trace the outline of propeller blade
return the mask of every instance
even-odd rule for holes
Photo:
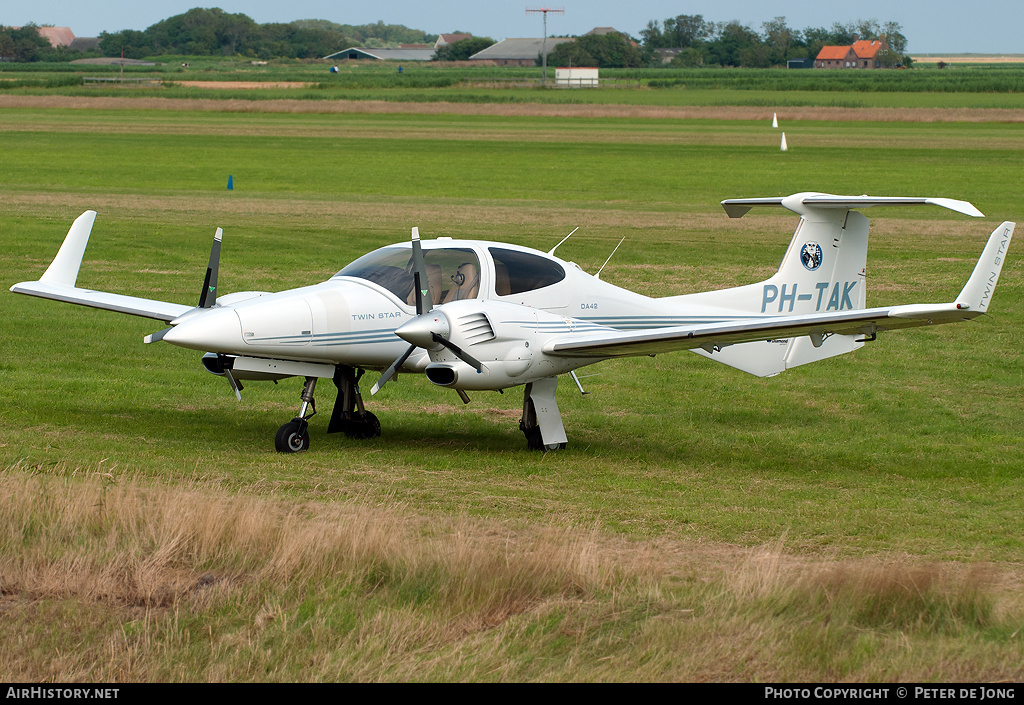
[[[169,327],[148,335],[144,337],[144,343],[148,344],[162,340],[165,335],[173,329],[173,327]]]
[[[437,333],[433,333],[432,337],[434,341],[448,349],[460,359],[476,369],[479,372],[484,372],[485,368],[481,362],[466,352],[461,348],[447,339]]]
[[[224,373],[238,401],[242,401],[241,392],[242,387],[235,378],[234,378],[230,369],[225,368]]]
[[[414,282],[416,297],[416,306],[417,316],[427,311],[432,310],[434,305],[430,294],[426,267],[419,236],[418,227],[412,227],[412,243],[414,271]],[[429,302],[429,306],[424,307],[424,298]]]
[[[198,306],[200,308],[211,308],[214,304],[216,300],[216,294],[220,255],[222,239],[222,228],[217,228],[212,246],[207,270]]]
[[[405,353],[401,356],[384,372],[371,389],[371,395],[375,395],[395,374],[397,371],[405,362],[416,348],[418,346],[412,345],[407,349]]]

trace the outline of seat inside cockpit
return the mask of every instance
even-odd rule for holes
[[[469,248],[424,248],[423,252],[427,275],[429,292],[434,306],[452,301],[477,298],[480,291],[480,269],[479,259],[475,251]],[[414,265],[410,248],[388,247],[368,254],[342,269],[336,276],[349,276],[369,280],[387,289],[408,305],[415,305],[416,296],[413,274]]]

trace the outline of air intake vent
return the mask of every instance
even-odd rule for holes
[[[458,327],[460,331],[465,337],[466,342],[471,345],[488,341],[496,337],[492,327],[486,315],[482,312],[479,312],[463,316],[458,319]]]

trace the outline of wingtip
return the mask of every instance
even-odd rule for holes
[[[958,307],[982,313],[986,312],[1001,272],[1007,250],[1016,224],[1005,220],[992,233],[980,258],[971,276],[955,301]]]

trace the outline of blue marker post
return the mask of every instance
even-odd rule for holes
[[[227,190],[233,190],[233,178],[230,174],[228,179],[227,186]]]

